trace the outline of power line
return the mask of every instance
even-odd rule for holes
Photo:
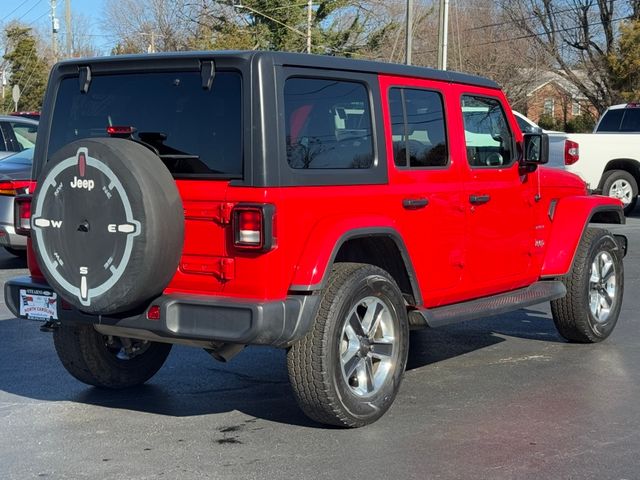
[[[3,22],[7,19],[14,13],[31,0],[24,0],[24,1],[11,11],[10,13],[3,17],[1,21]]]
[[[502,43],[518,40],[545,36],[548,34],[544,32],[542,33],[537,33],[529,34],[497,40],[480,43],[475,43],[463,45],[463,49],[472,46],[476,47]],[[582,25],[553,30],[551,33],[560,33],[583,28],[585,26],[593,26],[600,25],[602,22],[596,22],[585,25]],[[616,18],[611,20],[611,23],[617,22],[630,19],[630,16]],[[438,51],[434,49],[429,50],[423,50],[415,53],[432,53]]]

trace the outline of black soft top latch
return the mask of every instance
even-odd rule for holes
[[[211,89],[215,75],[215,65],[213,61],[202,61],[201,64],[201,68],[202,88],[205,90],[211,90]]]
[[[79,82],[80,92],[84,94],[88,92],[92,78],[91,71],[89,66],[84,66],[79,68]]]

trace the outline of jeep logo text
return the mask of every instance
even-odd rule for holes
[[[84,189],[88,189],[86,190],[90,191],[94,188],[95,184],[94,180],[78,179],[78,178],[74,176],[74,178],[72,182],[70,182],[70,186],[73,188]]]

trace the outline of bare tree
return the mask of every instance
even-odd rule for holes
[[[157,51],[176,51],[186,49],[188,44],[188,35],[191,23],[184,13],[185,5],[185,0],[120,0],[116,2],[106,2],[104,10],[104,22],[107,31],[116,37],[117,43],[121,46],[126,45],[128,50],[144,52],[150,49]]]
[[[503,0],[502,4],[506,13],[523,37],[539,46],[557,66],[557,73],[574,85],[600,112],[619,100],[620,96],[614,86],[613,76],[609,60],[615,53],[619,23],[631,17],[637,17],[640,13],[640,1],[634,0],[625,2],[620,0]],[[580,74],[581,71],[589,74]]]

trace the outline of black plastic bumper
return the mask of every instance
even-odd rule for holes
[[[161,296],[152,301],[144,312],[132,316],[116,317],[89,315],[58,302],[58,315],[60,323],[75,323],[99,325],[106,325],[152,333],[168,341],[181,339],[244,344],[267,345],[285,347],[304,336],[312,324],[319,298],[317,295],[292,295],[283,300],[266,302],[244,301],[227,297],[217,297],[174,294]],[[41,280],[26,276],[11,279],[5,283],[5,302],[13,314],[20,318],[20,289],[33,289],[53,291],[50,286]],[[147,319],[147,309],[155,305],[160,306],[160,318],[156,320]]]

